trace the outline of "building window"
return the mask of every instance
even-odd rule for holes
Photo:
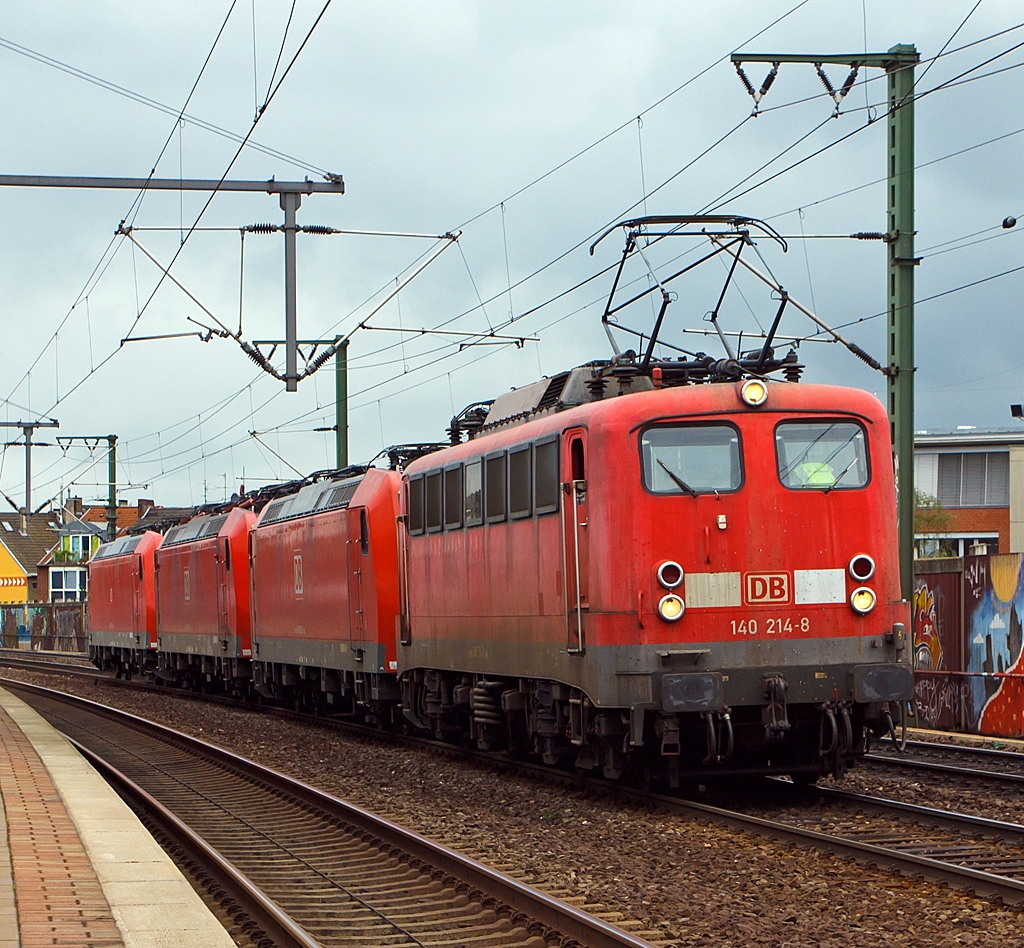
[[[49,577],[50,595],[50,602],[76,602],[84,599],[86,590],[86,575],[83,569],[51,569]]]
[[[945,557],[961,557],[978,553],[991,555],[1000,553],[998,535],[990,534],[981,536],[961,534],[959,535],[918,535],[915,539],[915,558],[922,559]]]
[[[942,453],[937,455],[936,497],[941,505],[948,507],[1009,506],[1009,452],[972,452],[968,453]]]

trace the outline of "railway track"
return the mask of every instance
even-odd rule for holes
[[[538,779],[572,784],[637,805],[649,805],[700,816],[740,829],[824,849],[914,876],[922,876],[1011,904],[1024,905],[1024,826],[836,789],[814,788],[800,792],[781,780],[766,780],[754,794],[734,798],[731,808],[710,805],[697,800],[652,793],[599,780],[585,779],[535,764],[513,761],[428,740],[396,737],[401,740],[520,773],[529,773]],[[931,768],[962,777],[973,771],[922,761]],[[995,751],[1008,766],[1024,755]],[[323,724],[325,720],[287,712],[286,716]],[[362,726],[328,722],[332,726],[366,732]],[[900,765],[903,758],[881,757],[881,763]],[[923,742],[911,742],[914,751]],[[995,774],[1001,780],[1012,774]],[[946,746],[926,744],[926,748]]]
[[[863,761],[875,767],[920,771],[1006,784],[1024,784],[1024,754],[1019,752],[925,741],[907,741],[907,754],[899,754],[889,741],[879,743],[876,750],[866,755]]]
[[[163,833],[173,838],[237,916],[248,916],[249,929],[259,926],[279,948],[332,948],[336,946],[421,946],[470,944],[495,947],[556,945],[592,948],[651,948],[646,941],[444,847],[317,790],[227,752],[161,726],[76,697],[5,679],[2,685],[18,693],[73,741],[118,788],[159,821]]]

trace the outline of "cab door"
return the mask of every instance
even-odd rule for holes
[[[144,567],[142,555],[138,555],[136,559],[137,569],[130,570],[131,591],[133,607],[132,611],[131,630],[135,633],[136,643],[141,644],[140,635],[146,632],[145,623],[145,594],[143,580],[143,571]]]
[[[230,538],[217,539],[217,553],[215,557],[216,580],[219,633],[223,640],[229,638],[230,634],[229,607],[229,591],[228,587],[230,564]]]
[[[568,653],[582,653],[585,649],[585,615],[589,608],[588,582],[589,572],[589,548],[587,524],[587,437],[585,428],[574,428],[565,432],[562,442],[562,502],[563,572],[565,579],[566,643]]]
[[[348,583],[349,623],[349,650],[360,652],[366,639],[365,617],[363,599],[363,583],[365,562],[369,555],[369,537],[367,512],[365,507],[351,507],[347,508],[347,529],[346,552]]]

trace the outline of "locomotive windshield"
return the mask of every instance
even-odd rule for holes
[[[742,482],[742,469],[738,429],[726,424],[707,425],[663,426],[648,428],[642,433],[640,442],[644,483],[646,488],[655,493],[673,494],[684,493],[695,494],[738,490]]]
[[[778,473],[782,484],[787,488],[824,490],[861,488],[867,484],[869,476],[864,430],[854,422],[788,422],[777,425],[775,433]]]

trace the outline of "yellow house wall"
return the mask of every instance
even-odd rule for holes
[[[26,603],[28,598],[27,575],[19,563],[0,540],[0,603]]]

